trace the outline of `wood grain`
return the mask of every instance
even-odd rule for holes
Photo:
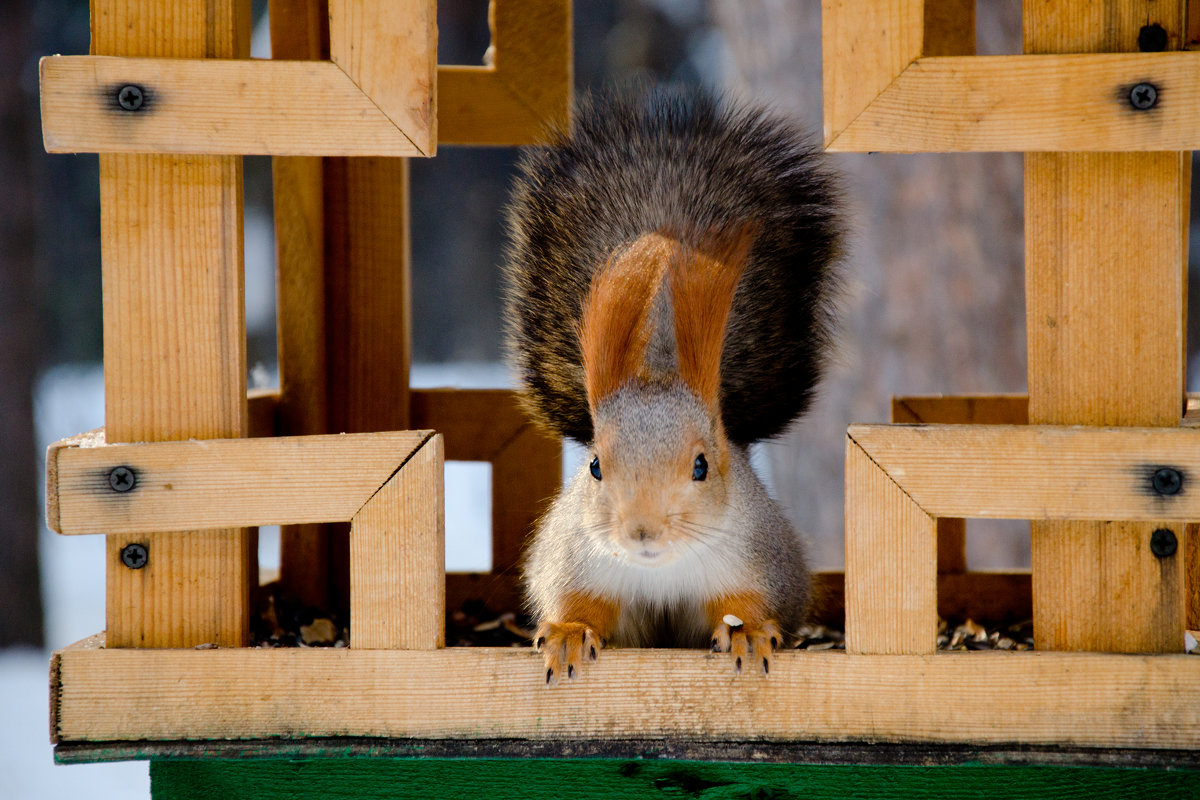
[[[703,740],[794,740],[1053,744],[1073,747],[1200,748],[1200,705],[1182,700],[1200,694],[1200,675],[1191,656],[1131,656],[1076,653],[957,653],[922,656],[853,655],[834,651],[778,653],[770,678],[734,675],[726,656],[698,651],[606,650],[579,680],[547,690],[540,657],[529,648],[450,648],[434,651],[332,649],[164,651],[133,652],[90,645],[63,649],[54,656],[55,739],[59,742],[337,736],[560,739],[688,737]],[[970,713],[946,714],[946,709],[970,709]]]
[[[846,569],[845,576],[846,652],[877,654],[930,654],[936,650],[937,620],[937,522],[852,438],[848,438],[846,461]]]
[[[277,347],[280,379],[279,435],[308,435],[329,433],[326,350],[324,165],[321,157],[281,156],[272,160],[276,256]],[[318,608],[330,608],[331,578],[329,564],[332,533],[326,524],[283,525],[280,534],[280,588],[287,594]],[[324,60],[329,58],[328,3],[324,0],[273,0],[268,8],[273,58],[297,60]]]
[[[1200,146],[1200,116],[1196,101],[1200,98],[1199,53],[1096,54],[1076,55],[1042,55],[923,57],[908,66],[835,136],[826,135],[826,147],[834,152],[1145,151],[1194,149]],[[1146,111],[1134,109],[1128,100],[1131,88],[1142,81],[1154,84],[1159,89],[1158,104]]]
[[[335,63],[310,61],[113,58],[98,56],[52,56],[42,59],[40,70],[44,143],[48,152],[243,154],[292,155],[372,155],[417,156],[431,155],[409,136],[425,143],[429,134],[427,121],[423,137],[413,125],[402,131]],[[116,103],[116,92],[127,83],[142,87],[146,99],[140,110],[125,111]]]
[[[824,89],[824,141],[828,149],[851,124],[911,63],[922,55],[924,27],[923,0],[883,0],[879,2],[865,3],[854,0],[822,0],[821,12]]]
[[[231,156],[111,155],[100,157],[101,237],[107,437],[112,441],[141,441],[244,436],[247,430],[245,340],[242,262],[242,160]],[[108,536],[106,554],[108,643],[113,647],[180,647],[212,642],[227,646],[244,644],[249,632],[249,590],[253,577],[250,533],[231,528],[181,537],[144,534],[136,539],[150,551],[146,568],[126,569],[119,556],[129,537]],[[222,0],[201,5],[182,1],[92,0],[92,52],[122,57],[245,58],[249,44],[249,10],[244,3]]]
[[[427,439],[353,517],[350,534],[350,585],[351,647],[365,649],[434,649],[444,645],[445,609],[444,485],[442,436],[436,434]]]
[[[437,95],[437,33],[436,0],[402,0],[398,2],[372,2],[368,0],[329,0],[329,24],[330,58],[377,108],[414,144],[417,153],[362,153],[368,155],[436,155],[437,119],[435,99]],[[346,137],[348,132],[339,126],[332,131]],[[345,153],[326,152],[331,156]]]
[[[307,522],[349,521],[400,466],[432,435],[432,431],[403,431],[387,433],[190,441],[137,444],[52,447],[50,474],[57,480],[47,493],[55,498],[56,516],[50,519],[61,534],[118,533],[124,534]],[[107,481],[111,469],[125,465],[136,476],[133,490],[114,492]]]
[[[1027,309],[1030,421],[1039,424],[1136,425],[1177,426],[1184,408],[1184,354],[1189,158],[1179,152],[1028,154],[1025,181]],[[1184,623],[1183,555],[1160,561],[1148,552],[1147,541],[1155,526],[1098,522],[1032,525],[1035,635],[1041,648],[1178,652]],[[1023,15],[1024,51],[1030,54],[1135,51],[1138,31],[1152,16],[1178,44],[1184,27],[1184,2],[1147,3],[1143,0],[1116,0],[1105,3],[1063,2],[1025,4]],[[1165,89],[1159,105],[1139,118],[1137,125],[1158,125],[1152,115],[1161,115],[1164,131],[1172,126],[1168,91],[1189,81],[1153,71],[1148,67],[1134,81],[1151,75]],[[1191,145],[1143,129],[1127,131],[1141,149],[1190,149]],[[1110,121],[1098,113],[1083,120],[1101,141]],[[1152,54],[1165,63],[1195,54]],[[1110,520],[1130,518],[1115,513]]]

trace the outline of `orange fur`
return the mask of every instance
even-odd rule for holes
[[[560,620],[562,624],[579,623],[591,628],[599,636],[604,640],[610,636],[616,624],[620,611],[619,605],[606,598],[579,592],[569,592],[562,598]]]
[[[714,412],[718,411],[720,382],[720,363],[729,312],[753,241],[755,226],[747,225],[728,236],[714,239],[712,245],[702,249],[690,249],[682,258],[674,259],[670,275],[680,376],[686,385]]]
[[[593,413],[600,402],[615,392],[639,371],[651,331],[648,322],[654,299],[661,284],[668,263],[680,249],[680,243],[656,233],[642,236],[614,258],[594,277],[582,316],[580,339],[589,405]]]
[[[711,626],[715,627],[722,622],[724,615],[732,614],[742,620],[746,629],[756,629],[769,619],[765,599],[762,595],[756,592],[744,592],[735,594],[717,596],[706,601],[704,605],[706,614],[709,618]]]

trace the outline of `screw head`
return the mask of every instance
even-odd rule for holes
[[[1167,467],[1156,469],[1152,477],[1152,483],[1154,491],[1161,495],[1172,495],[1176,494],[1181,490],[1183,481],[1183,476],[1178,470]]]
[[[1166,529],[1157,529],[1151,534],[1150,545],[1151,552],[1160,559],[1169,557],[1175,554],[1177,547],[1177,539],[1173,531]]]
[[[1158,90],[1153,84],[1147,83],[1140,83],[1133,86],[1129,93],[1129,101],[1133,108],[1139,110],[1148,110],[1156,105],[1158,97]]]
[[[117,97],[118,103],[122,109],[129,111],[137,111],[142,107],[144,100],[144,93],[140,87],[132,84],[123,86],[118,90]]]
[[[136,486],[136,477],[134,471],[130,468],[126,466],[119,466],[112,469],[108,476],[108,482],[111,489],[122,493],[131,491]]]
[[[123,547],[120,555],[122,563],[127,567],[131,569],[141,569],[148,563],[148,549],[146,545],[138,543],[132,543]]]

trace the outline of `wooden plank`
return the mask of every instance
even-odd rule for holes
[[[893,480],[853,439],[848,437],[846,463],[846,559],[845,600],[847,652],[873,654],[919,654],[935,652],[937,629],[937,555],[936,520]]]
[[[924,0],[923,12],[922,56],[974,56],[976,51],[976,0]]]
[[[847,435],[925,510],[936,516],[1015,519],[1186,521],[1200,517],[1200,493],[1192,485],[1200,476],[1200,434],[1189,428],[1092,428],[1083,426],[889,425],[851,425]],[[1154,488],[1154,474],[1162,467],[1176,469],[1184,481],[1177,494],[1159,494]]]
[[[433,434],[363,506],[352,519],[350,536],[351,646],[362,649],[433,649],[444,646],[445,610],[444,488],[442,436]]]
[[[41,88],[44,144],[48,152],[138,152],[220,154],[421,156],[430,154],[412,141],[337,65],[327,62],[306,61],[115,58],[99,56],[49,56],[41,61]],[[120,88],[131,84],[140,87],[145,100],[137,111],[123,110],[116,100]]]
[[[842,133],[911,63],[922,55],[924,26],[923,1],[919,0],[884,0],[880,2],[864,3],[857,0],[822,0],[822,35],[824,126],[824,140],[827,147],[838,140]]]
[[[330,58],[393,124],[413,142],[418,153],[403,154],[435,156],[437,141],[437,118],[435,101],[437,89],[437,35],[436,0],[408,0],[384,3],[365,0],[329,0]]]
[[[276,157],[272,160],[277,282],[277,345],[280,381],[279,435],[309,435],[329,432],[326,382],[324,166],[320,157]],[[280,579],[282,592],[317,608],[330,608],[331,575],[328,563],[332,536],[329,526],[319,524],[283,525],[280,532]],[[269,17],[273,58],[322,61],[329,58],[328,3],[323,0],[270,0]]]
[[[1200,149],[1200,67],[1200,53],[1147,53],[1141,54],[1022,55],[921,58],[909,66],[833,138],[826,138],[827,149],[837,152],[1130,151]],[[1158,88],[1158,102],[1151,110],[1136,110],[1129,101],[1131,87],[1146,81]]]
[[[101,236],[107,436],[110,441],[141,441],[244,436],[247,430],[245,341],[242,260],[242,167],[240,157],[120,155],[100,156]],[[256,571],[251,562],[251,534],[244,530],[228,529],[181,537],[144,534],[137,538],[151,553],[144,569],[125,568],[119,555],[130,539],[109,535],[106,545],[106,626],[111,647],[185,647],[207,642],[242,645],[249,635],[249,590]],[[225,0],[199,5],[178,0],[92,0],[92,50],[97,54],[131,57],[242,58],[249,54],[249,12],[244,3]]]
[[[1178,426],[1184,403],[1184,347],[1189,174],[1187,153],[1028,154],[1025,183],[1028,359],[1031,422],[1039,424],[1138,425]],[[1155,525],[1102,523],[1032,525],[1035,636],[1044,648],[1143,651],[1179,651],[1185,615],[1183,555],[1159,561],[1146,546]],[[1143,0],[1116,0],[1102,4],[1068,2],[1025,4],[1023,11],[1024,51],[1031,54],[1134,51],[1137,47],[1137,34],[1151,12]],[[1178,46],[1184,27],[1184,2],[1156,3],[1152,15]],[[1131,80],[1163,80],[1159,106],[1139,116],[1161,114],[1166,129],[1172,126],[1168,92],[1183,86],[1167,73],[1147,72]],[[1129,130],[1141,149],[1191,148],[1150,130]],[[1102,141],[1106,120],[1097,115],[1084,121]],[[1148,54],[1169,63],[1195,54]]]
[[[119,445],[52,447],[50,454],[54,461],[47,473],[58,479],[47,491],[57,498],[56,530],[65,534],[114,533],[128,534],[255,525],[349,521],[407,458],[429,438],[431,431],[402,431],[387,433],[193,441]],[[109,482],[110,471],[121,465],[133,472],[133,489],[115,492]]]
[[[57,742],[340,736],[563,739],[691,737],[701,741],[764,740],[1057,744],[1065,747],[1200,748],[1200,704],[1184,700],[1200,695],[1200,671],[1191,655],[1145,656],[1083,653],[989,652],[907,656],[852,655],[835,651],[778,653],[769,679],[732,673],[726,656],[691,650],[606,650],[579,680],[547,690],[540,657],[529,648],[448,648],[440,650],[244,649],[132,651],[91,646],[58,651],[51,699],[57,710]],[[980,702],[980,697],[1003,698],[1003,702]],[[970,709],[970,713],[946,713],[946,709]]]

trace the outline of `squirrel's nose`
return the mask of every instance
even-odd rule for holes
[[[635,530],[634,533],[638,541],[643,542],[649,539],[653,540],[657,538],[657,532],[644,525],[638,525]]]

